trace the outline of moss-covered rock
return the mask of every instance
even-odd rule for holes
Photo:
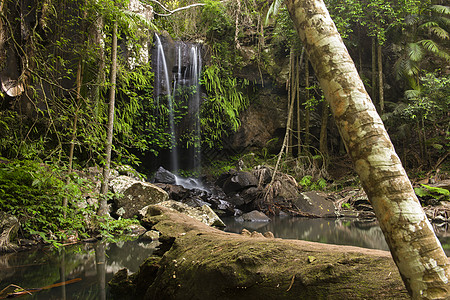
[[[262,237],[251,237],[223,232],[208,226],[188,217],[163,207],[155,205],[152,209],[154,216],[149,217],[154,225],[153,229],[159,231],[163,237],[172,238],[173,242],[160,260],[154,259],[143,264],[150,268],[152,275],[137,274],[132,283],[140,282],[136,293],[145,299],[333,299],[405,299],[409,298],[389,252],[355,247],[331,245],[295,240],[269,239]]]

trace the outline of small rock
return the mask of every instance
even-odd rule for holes
[[[251,232],[244,228],[241,232],[241,235],[247,236],[251,236]]]
[[[125,231],[128,235],[135,236],[141,235],[145,233],[146,231],[146,229],[142,226],[138,224],[132,224],[128,226]]]
[[[120,207],[116,212],[116,214],[120,217],[122,217],[125,213],[125,209],[122,207]]]
[[[160,233],[158,231],[152,230],[150,230],[146,232],[140,237],[141,240],[148,241],[155,241],[159,239]]]
[[[251,237],[253,238],[257,238],[262,237],[262,238],[264,237],[262,233],[254,231],[251,233]]]
[[[264,233],[264,237],[271,239],[272,239],[274,238],[274,234],[270,231],[268,231]]]

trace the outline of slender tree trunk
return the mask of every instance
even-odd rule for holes
[[[296,101],[297,107],[296,105],[297,117],[297,157],[301,155],[301,120],[300,99],[300,70],[303,56],[304,52],[304,48],[303,47],[300,58],[297,59],[296,78],[296,84],[295,82],[296,88],[296,95],[297,103]]]
[[[373,101],[376,101],[377,96],[376,98],[377,76],[377,70],[376,72],[377,61],[376,48],[377,50],[376,43],[376,38],[374,37],[372,37],[372,49],[371,54],[372,54],[371,58],[372,68],[371,85],[372,83],[371,92],[371,97]]]
[[[69,153],[68,172],[69,176],[72,172],[73,168],[73,160],[75,143],[77,136],[77,128],[78,116],[81,98],[82,71],[82,60],[80,57],[78,64],[77,74],[76,81],[76,105],[73,123],[71,141]],[[68,198],[67,196],[63,198],[63,207],[67,209],[68,203]],[[66,183],[67,185],[70,181],[70,178],[71,177],[67,176]],[[63,213],[64,218],[66,218],[66,209]]]
[[[368,94],[352,60],[322,0],[287,0],[288,9],[319,80],[349,154],[352,159],[365,191],[374,208],[392,255],[408,291],[413,299],[448,299],[450,295],[450,264],[416,196],[406,173],[402,166],[381,120]]]
[[[294,49],[295,48],[291,47],[290,52],[289,68],[288,91],[288,111],[290,112],[291,107],[295,98],[294,81],[295,80],[294,67],[295,56]],[[292,154],[292,124],[293,118],[291,117],[287,117],[290,121],[287,125],[286,129],[288,134],[286,144],[286,156],[288,156]]]
[[[306,151],[309,151],[310,135],[310,110],[308,106],[309,105],[306,105],[305,110],[305,134],[304,143]],[[309,77],[309,60],[308,57],[305,61],[305,87],[306,91],[305,95],[306,99],[306,103],[308,103],[310,99],[309,86],[310,88]]]
[[[382,45],[379,43],[377,43],[377,53],[378,73],[378,79],[379,97],[380,113],[384,113],[384,94],[383,79],[383,75],[382,56]]]
[[[323,101],[322,106],[322,115],[320,136],[319,140],[320,144],[319,149],[323,157],[324,162],[323,163],[325,167],[327,166],[328,162],[328,155],[327,134],[328,118],[329,110],[329,106],[327,101]]]
[[[118,29],[117,22],[114,22],[113,26],[112,43],[112,60],[111,64],[110,85],[111,83],[109,98],[109,111],[108,116],[107,137],[105,155],[105,164],[103,170],[103,180],[101,186],[101,194],[98,215],[103,216],[107,214],[107,200],[106,195],[108,191],[108,186],[110,173],[111,155],[112,150],[113,130],[114,119],[115,99],[116,76],[117,70],[117,31]]]
[[[241,46],[239,42],[239,16],[241,12],[241,4],[240,0],[236,0],[237,2],[237,9],[235,13],[236,13],[235,22],[235,35],[234,39],[235,41],[235,45],[236,49],[240,49],[241,47]]]
[[[69,161],[68,165],[69,173],[71,173],[72,172],[74,151],[75,143],[77,135],[77,126],[78,116],[81,98],[82,73],[82,59],[80,58],[78,63],[78,67],[76,81],[76,109],[74,117],[72,132],[71,142],[69,154]]]

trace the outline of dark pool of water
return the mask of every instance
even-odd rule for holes
[[[143,261],[152,254],[158,243],[145,243],[137,240],[112,244],[99,243],[95,244],[80,244],[69,246],[59,250],[43,249],[4,255],[0,257],[0,291],[11,284],[26,288],[40,288],[64,281],[80,278],[80,281],[63,286],[40,291],[31,296],[24,296],[19,299],[113,299],[109,292],[107,283],[118,270],[126,268],[135,273]],[[265,232],[270,230],[277,238],[298,239],[325,243],[357,246],[376,249],[388,250],[381,230],[375,223],[359,222],[353,219],[316,219],[294,218],[275,218],[270,222],[266,223],[246,222],[237,222],[232,218],[223,220],[227,224],[226,231],[240,233],[244,227],[251,231]],[[436,226],[435,230],[448,256],[450,255],[450,229]]]
[[[112,277],[114,273],[123,268],[127,268],[132,272],[136,272],[143,261],[152,254],[158,244],[156,243],[140,242],[136,240],[109,244],[102,243],[92,244],[79,244],[65,247],[58,250],[44,249],[15,253],[0,256],[0,291],[12,284],[28,289],[45,287],[57,283],[79,278],[80,281],[66,285],[36,292],[31,296],[23,296],[19,299],[111,299],[107,283]]]
[[[223,220],[226,225],[225,231],[239,233],[245,228],[250,231],[256,231],[262,233],[270,231],[278,238],[295,239],[332,244],[357,246],[367,248],[385,250],[389,250],[380,227],[374,222],[361,221],[354,219],[326,219],[322,218],[314,219],[281,217],[273,217],[271,222],[239,222],[232,218],[224,218]],[[450,256],[450,228],[443,226],[433,225],[435,231],[447,255]]]

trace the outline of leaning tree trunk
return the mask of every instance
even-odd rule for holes
[[[392,255],[408,291],[413,299],[447,299],[450,295],[450,264],[417,198],[381,120],[358,74],[355,66],[322,0],[287,0],[288,9],[313,66],[326,98],[329,103],[347,150],[352,159],[363,186],[374,208]]]

